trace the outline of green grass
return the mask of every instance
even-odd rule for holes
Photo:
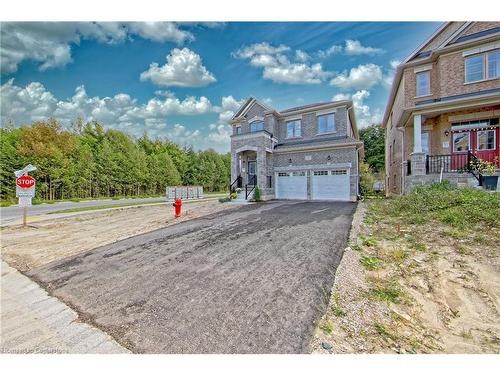
[[[150,204],[157,204],[162,202],[143,202],[141,203],[129,203],[117,204],[103,205],[87,207],[82,207],[60,210],[47,213],[50,214],[58,214],[71,213],[87,211],[102,210],[102,209],[117,208],[125,207],[140,206]]]
[[[333,325],[329,322],[322,322],[319,327],[325,334],[330,335],[332,334],[333,330]]]
[[[402,294],[400,286],[395,282],[382,282],[376,283],[374,287],[370,289],[370,293],[372,298],[389,303],[389,302],[397,304],[401,302],[401,298]]]
[[[498,227],[500,212],[500,194],[487,192],[482,190],[470,188],[456,188],[446,182],[418,187],[407,195],[386,200],[373,201],[372,208],[375,214],[380,214],[385,217],[398,217],[403,223],[414,224],[423,224],[432,220],[436,220],[456,228],[464,228],[469,226],[482,224],[494,227]]]
[[[363,255],[360,259],[361,264],[368,270],[372,271],[380,269],[382,267],[382,263],[380,259],[376,257],[369,256]]]

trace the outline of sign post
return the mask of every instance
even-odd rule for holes
[[[19,200],[19,207],[23,208],[23,227],[26,227],[27,221],[28,207],[32,205],[32,198],[34,197],[35,193],[36,180],[32,177],[28,175],[28,172],[36,170],[36,168],[30,164],[21,170],[14,172],[16,178],[16,195]]]

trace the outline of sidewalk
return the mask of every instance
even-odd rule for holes
[[[118,344],[107,334],[85,323],[78,322],[78,316],[74,311],[56,298],[48,295],[45,290],[10,266],[2,260],[1,265],[1,289],[0,308],[1,312],[0,337],[0,353],[91,353],[95,354],[120,353],[131,353]]]

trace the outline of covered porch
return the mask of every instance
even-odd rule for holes
[[[253,192],[254,188],[258,186],[265,199],[268,195],[273,193],[272,172],[272,154],[265,149],[261,149],[257,146],[244,146],[232,152],[231,175],[231,181],[230,190],[234,190],[238,188],[244,190],[248,195]]]
[[[429,181],[433,183],[437,175],[440,179],[448,179],[455,183],[462,182],[473,186],[475,179],[480,186],[482,177],[473,171],[471,165],[478,160],[486,161],[495,165],[498,174],[500,150],[500,131],[499,127],[500,109],[500,104],[485,106],[474,106],[423,111],[416,111],[409,117],[404,134],[403,176],[406,191],[413,186],[415,180],[418,184]]]

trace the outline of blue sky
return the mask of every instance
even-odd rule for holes
[[[229,149],[229,127],[226,121],[246,97],[256,96],[277,110],[313,102],[352,97],[356,106],[360,127],[379,121],[384,110],[395,65],[402,60],[431,34],[440,24],[427,22],[397,23],[338,22],[322,23],[285,22],[281,23],[243,23],[231,22],[222,24],[124,23],[2,23],[1,70],[2,125],[11,120],[18,125],[53,115],[66,125],[79,116],[100,121],[106,126],[123,130],[137,137],[146,130],[152,137],[167,137],[180,144],[190,144],[199,149],[211,147],[223,152]]]

